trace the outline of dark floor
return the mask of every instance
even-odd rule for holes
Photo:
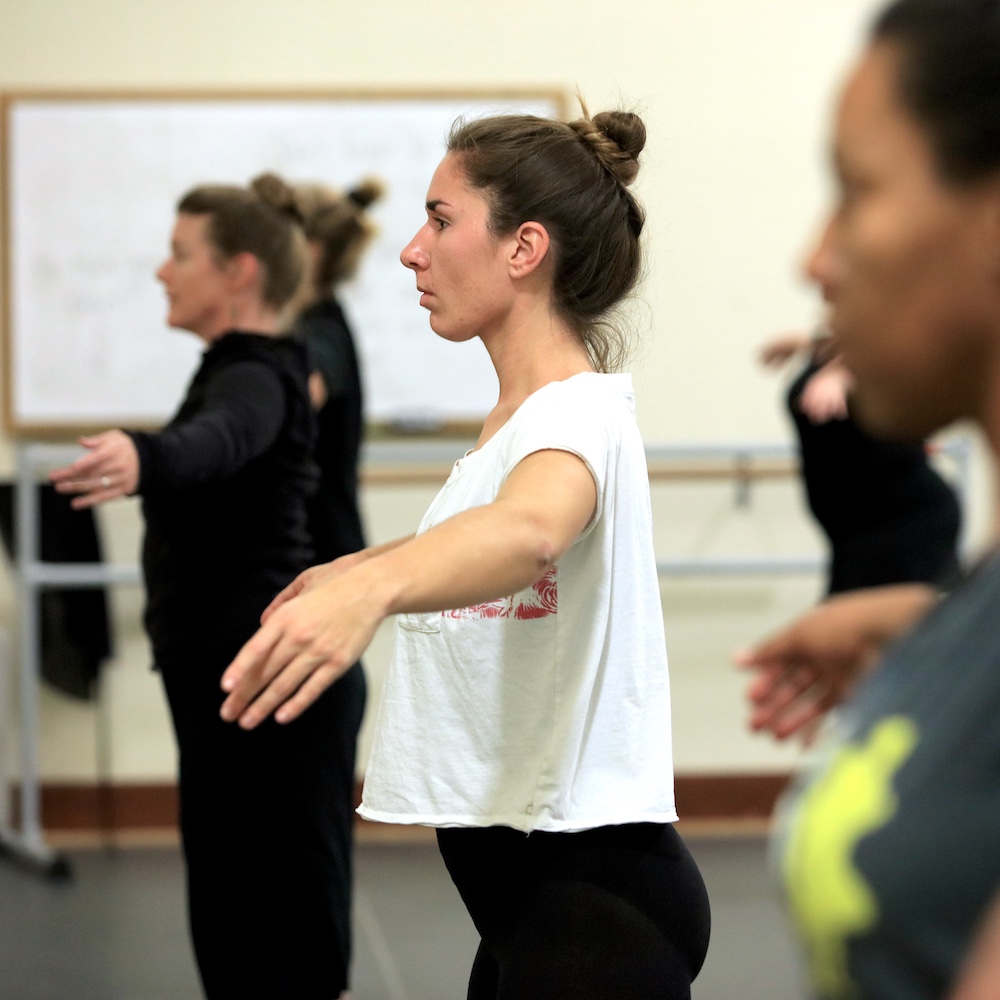
[[[75,877],[61,884],[0,862],[0,1000],[196,1000],[200,997],[184,927],[181,864],[176,848],[80,851],[68,853]],[[355,1000],[460,1000],[476,943],[475,933],[432,844],[364,844],[358,847],[355,962],[352,993]],[[765,863],[766,846],[762,837],[688,838],[709,888],[713,909],[713,939],[706,965],[694,988],[694,1000],[794,1000],[799,997],[794,953]]]

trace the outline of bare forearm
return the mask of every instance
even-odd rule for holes
[[[358,563],[364,562],[393,550],[412,541],[415,535],[408,535],[374,546],[370,546],[357,552],[346,558],[352,559]]]
[[[258,633],[245,645],[223,676],[222,686],[229,694],[220,710],[223,718],[252,729],[274,711],[279,722],[292,721],[363,654],[382,619],[396,612],[433,611],[466,606],[515,593],[539,579],[572,544],[598,510],[596,482],[582,461],[569,453],[542,450],[517,463],[492,503],[459,513],[421,535],[369,550],[308,571],[274,600]]]
[[[859,597],[865,593],[872,595],[871,613],[864,626],[865,638],[874,646],[882,647],[892,642],[909,629],[930,610],[939,598],[937,591],[928,584],[901,584],[878,588],[865,592],[858,592]]]
[[[432,611],[468,606],[511,594],[531,585],[545,574],[561,553],[559,542],[549,537],[543,526],[527,518],[515,506],[496,502],[455,516],[423,534],[385,548],[357,567],[357,573],[363,577],[362,585],[370,587],[387,615],[394,613]]]

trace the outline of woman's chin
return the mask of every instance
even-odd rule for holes
[[[180,332],[191,333],[196,336],[202,336],[200,332],[189,322],[182,317],[171,312],[166,316],[166,324],[171,329]]]
[[[457,329],[450,325],[436,320],[433,313],[430,318],[430,327],[437,337],[443,340],[454,343],[462,343],[474,339],[478,334],[474,331],[470,331],[467,329]]]

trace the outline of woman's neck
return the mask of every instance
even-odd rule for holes
[[[236,330],[269,336],[276,336],[281,332],[279,311],[259,301],[231,302],[219,311],[218,316],[202,330],[192,331],[209,346],[229,332]]]
[[[594,370],[586,348],[582,341],[568,326],[548,311],[526,318],[519,322],[507,324],[504,330],[483,338],[499,379],[499,394],[497,403],[486,419],[477,447],[481,447],[510,417],[530,395],[551,382],[562,381],[575,375]]]

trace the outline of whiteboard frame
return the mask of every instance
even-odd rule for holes
[[[565,120],[570,102],[567,91],[559,86],[539,86],[371,88],[301,89],[168,89],[20,90],[0,93],[0,255],[0,293],[2,300],[0,319],[0,355],[4,369],[3,418],[5,431],[12,437],[45,440],[64,440],[125,423],[134,428],[151,427],[147,422],[122,420],[118,415],[106,419],[54,420],[24,419],[15,412],[15,373],[16,335],[14,330],[13,275],[15,248],[11,246],[11,175],[14,153],[11,134],[12,114],[18,106],[33,103],[157,103],[233,103],[234,107],[244,102],[368,102],[475,101],[505,103],[548,101],[556,116]],[[465,421],[444,421],[429,433],[466,435],[473,425]],[[372,427],[376,436],[394,435],[393,425]]]

